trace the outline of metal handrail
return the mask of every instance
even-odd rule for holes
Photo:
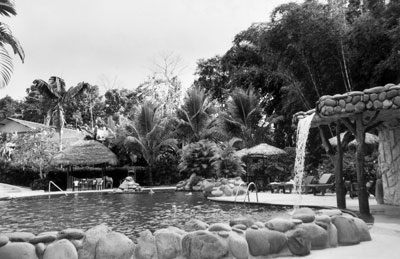
[[[49,188],[48,188],[50,193],[51,189],[51,184],[52,184],[67,196],[68,196],[67,192],[64,191],[52,181],[49,181]]]
[[[250,182],[247,187],[246,190],[245,196],[244,199],[244,204],[246,201],[246,195],[248,198],[248,202],[250,202],[249,189],[251,185],[254,185],[256,192],[256,196],[257,202],[259,202],[258,197],[258,190],[256,184],[254,182]],[[238,190],[235,196],[234,203],[236,203],[237,198],[239,191],[240,190]],[[244,183],[242,183],[238,186],[240,187],[242,185],[247,185]]]
[[[246,187],[246,184],[242,182],[243,183],[240,183],[238,187],[238,191],[237,191],[235,196],[234,203],[236,203],[237,197],[239,193],[240,186],[245,185]]]
[[[246,200],[246,195],[248,198],[248,202],[250,202],[250,200],[249,189],[251,185],[254,185],[256,193],[257,204],[259,202],[258,197],[258,190],[256,184],[254,182],[250,182],[247,188],[246,193],[244,199],[244,204]]]

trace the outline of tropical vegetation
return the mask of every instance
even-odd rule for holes
[[[67,92],[63,80],[56,77],[53,82],[35,81],[34,85],[27,89],[27,95],[21,102],[8,97],[0,100],[1,118],[12,117],[42,123],[52,117],[60,130],[63,126],[91,130],[95,127],[109,127],[116,135],[105,142],[118,156],[122,164],[146,166],[149,183],[163,183],[160,178],[167,179],[166,174],[171,174],[173,179],[188,177],[194,173],[206,177],[242,175],[243,163],[232,155],[237,150],[264,142],[282,148],[294,148],[296,139],[292,118],[294,113],[315,108],[315,102],[323,95],[357,91],[388,83],[400,84],[400,1],[356,0],[337,0],[325,1],[307,0],[301,3],[288,3],[276,7],[267,22],[254,24],[235,35],[231,47],[222,55],[202,59],[198,61],[195,80],[185,93],[185,97],[177,96],[183,89],[178,75],[170,72],[146,79],[143,83],[130,89],[108,89],[105,95],[99,95],[98,86],[82,83]],[[309,140],[307,163],[307,171],[312,171],[325,161],[318,132],[311,132],[316,137]],[[287,159],[268,159],[269,171],[275,172],[278,178],[287,178],[292,166],[292,151]],[[230,139],[241,139],[240,143],[229,144]],[[324,131],[331,136],[333,131],[327,126]]]

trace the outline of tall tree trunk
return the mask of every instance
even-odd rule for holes
[[[59,132],[59,149],[61,152],[63,148],[62,139],[63,135],[64,121],[64,116],[63,109],[61,105],[61,103],[59,103],[58,106],[57,114],[58,118],[57,129]]]
[[[337,203],[337,207],[342,209],[346,209],[346,201],[345,196],[346,192],[343,180],[343,155],[342,144],[340,138],[340,123],[338,120],[336,127],[336,134],[338,138],[337,142],[337,146],[336,153],[332,146],[324,133],[322,128],[318,126],[323,145],[334,166],[335,172],[336,196]]]

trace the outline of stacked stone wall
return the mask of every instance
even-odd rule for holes
[[[115,232],[110,228],[102,224],[85,231],[78,229],[67,229],[60,231],[39,233],[37,235],[27,232],[0,233],[0,259],[7,259],[150,259],[232,259],[267,258],[308,255],[312,250],[330,248],[341,246],[355,245],[371,239],[367,224],[360,219],[336,209],[322,210],[316,212],[309,208],[300,208],[294,214],[292,219],[276,218],[266,222],[256,221],[250,217],[244,217],[233,219],[226,223],[215,223],[210,225],[199,220],[193,219],[185,224],[183,229],[172,227],[157,230],[153,233],[147,230],[140,233],[136,243],[121,233]]]
[[[380,141],[379,146],[379,172],[382,178],[383,189],[384,193],[384,203],[394,205],[400,205],[400,127],[395,128],[384,128],[379,131],[379,137]]]
[[[400,108],[400,85],[388,84],[387,85],[366,89],[363,91],[354,91],[343,94],[337,94],[332,96],[328,95],[322,96],[317,104],[316,111],[320,116],[328,116],[353,113],[360,113],[366,111],[388,110],[389,109],[395,110]]]

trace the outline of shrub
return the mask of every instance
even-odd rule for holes
[[[200,140],[200,141],[186,145],[182,150],[182,156],[180,162],[178,166],[180,173],[187,177],[194,173],[199,176],[202,176],[206,178],[215,177],[215,170],[213,166],[213,162],[218,151],[217,145],[213,142],[206,140]]]

